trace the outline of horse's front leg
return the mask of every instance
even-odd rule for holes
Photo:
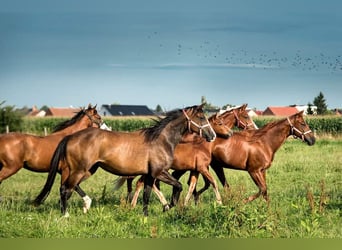
[[[173,191],[170,207],[172,207],[176,205],[179,199],[181,191],[182,191],[182,184],[166,170],[165,169],[161,171],[161,172],[157,177],[159,180],[164,182],[165,183],[173,186]]]
[[[154,185],[154,181],[155,179],[149,174],[145,176],[144,181],[144,185],[143,202],[143,212],[145,217],[149,216],[148,215],[148,207],[151,191],[153,183]]]
[[[189,188],[188,192],[185,198],[184,203],[185,207],[187,205],[193,193],[197,183],[199,172],[195,171],[191,171],[188,182]]]
[[[145,176],[143,174],[138,180],[136,183],[136,188],[133,196],[131,200],[131,206],[134,208],[136,206],[139,195],[141,190],[143,189],[144,185],[144,180]]]

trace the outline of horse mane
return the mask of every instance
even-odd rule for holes
[[[159,117],[156,119],[151,118],[155,123],[156,124],[152,126],[147,128],[144,128],[141,130],[145,137],[145,141],[148,142],[150,142],[158,138],[161,133],[166,126],[168,124],[172,121],[178,118],[183,114],[182,110],[178,109],[177,109],[175,110],[174,110],[167,112],[165,117],[163,118]]]
[[[53,131],[53,132],[57,132],[62,130],[74,124],[80,120],[85,114],[85,113],[84,109],[82,109],[78,112],[69,120],[64,121],[56,125]]]
[[[255,141],[257,140],[264,135],[271,129],[280,123],[286,120],[287,119],[283,119],[279,120],[276,120],[268,123],[259,129],[253,130],[245,130],[240,132],[236,132],[239,134],[248,137],[248,141]]]

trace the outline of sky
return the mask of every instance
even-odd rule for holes
[[[239,105],[247,103],[249,107],[263,110],[270,106],[285,106],[295,104],[307,104],[322,92],[330,109],[342,107],[342,1],[338,0],[290,0],[286,1],[268,0],[217,1],[185,0],[162,1],[70,0],[51,1],[47,0],[0,0],[0,103],[5,100],[5,105],[23,106],[82,107],[92,104],[122,104],[145,105],[154,110],[158,104],[165,110],[200,104],[202,95],[213,105],[221,107],[226,104]]]

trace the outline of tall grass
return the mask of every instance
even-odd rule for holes
[[[87,215],[82,213],[82,200],[74,193],[69,202],[70,218],[61,218],[58,199],[59,177],[57,178],[50,195],[44,204],[37,208],[32,206],[31,202],[39,192],[45,182],[47,174],[40,174],[22,170],[17,174],[2,183],[0,190],[2,198],[0,205],[0,237],[68,238],[207,238],[341,238],[342,181],[341,177],[342,165],[342,140],[319,140],[310,148],[298,140],[288,139],[276,154],[273,164],[267,173],[268,192],[271,200],[269,207],[261,198],[245,205],[242,200],[258,190],[246,172],[230,170],[224,170],[231,189],[225,192],[220,185],[223,202],[222,206],[216,205],[214,192],[211,188],[203,194],[197,207],[192,201],[186,208],[181,204],[187,190],[187,175],[181,179],[184,188],[179,205],[167,212],[163,213],[161,204],[154,194],[151,195],[150,216],[145,221],[142,211],[142,202],[140,197],[137,207],[133,209],[125,201],[126,187],[113,193],[112,189],[115,176],[100,170],[81,185],[93,200],[92,207]],[[166,197],[170,198],[171,188],[162,184],[161,188]],[[201,178],[199,186],[203,185]]]

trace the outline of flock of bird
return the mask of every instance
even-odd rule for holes
[[[290,53],[287,52],[285,56],[276,51],[261,52],[249,51],[245,49],[240,49],[233,51],[225,45],[219,44],[209,41],[204,41],[195,45],[190,45],[186,43],[177,43],[173,45],[166,45],[159,42],[157,46],[158,48],[163,49],[173,50],[178,57],[184,57],[189,58],[194,57],[201,61],[207,60],[213,63],[219,63],[234,66],[244,65],[246,66],[253,67],[253,65],[258,68],[267,69],[275,69],[292,68],[297,70],[318,72],[323,71],[333,74],[342,72],[342,59],[341,55],[329,55],[323,52],[318,52],[315,54],[310,53],[310,55],[305,51],[299,49]],[[158,40],[159,33],[155,32],[146,37],[150,40]]]

